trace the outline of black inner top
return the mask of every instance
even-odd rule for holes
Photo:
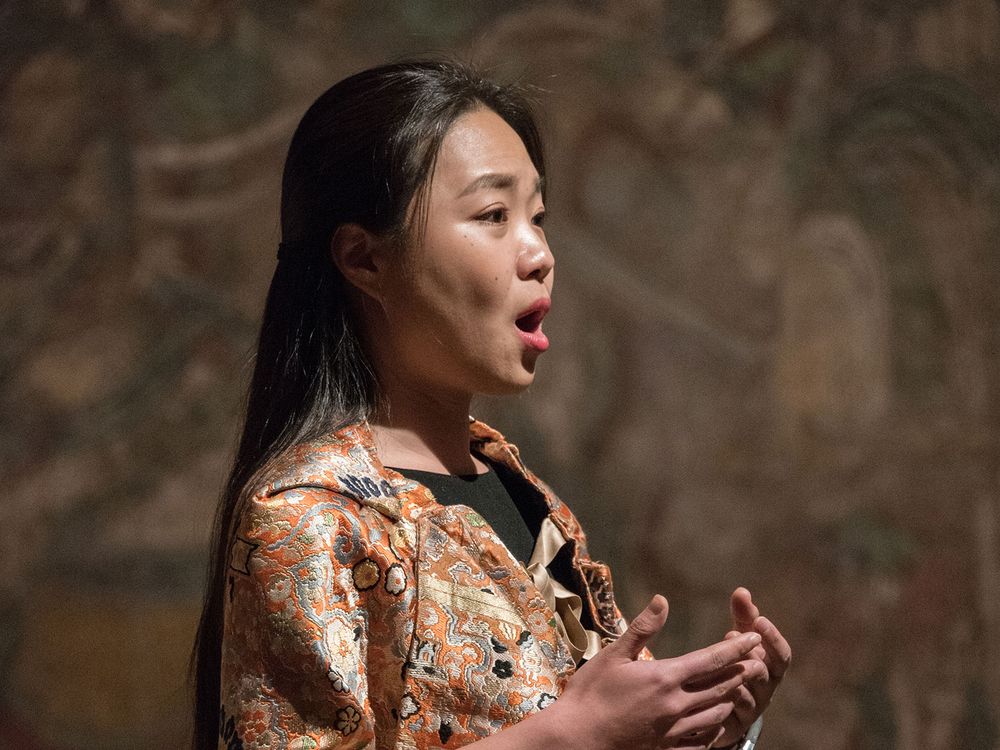
[[[516,559],[525,565],[530,558],[543,521],[548,514],[548,507],[541,492],[527,479],[500,463],[494,462],[477,452],[477,456],[490,468],[483,474],[455,475],[394,467],[388,467],[408,478],[427,486],[441,505],[467,505],[483,517]],[[547,567],[554,579],[587,599],[584,593],[586,584],[573,565],[575,545],[566,543]],[[584,607],[580,620],[584,627],[593,630],[595,626],[589,605]]]
[[[543,499],[529,483],[502,464],[495,463],[480,455],[490,470],[482,474],[456,475],[405,468],[388,467],[408,478],[427,486],[441,505],[466,505],[481,515],[516,559],[525,564],[530,559],[539,530],[547,511]]]

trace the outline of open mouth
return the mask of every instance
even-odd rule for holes
[[[545,314],[545,310],[536,310],[519,318],[515,321],[515,325],[521,330],[527,332],[533,332],[538,329]]]

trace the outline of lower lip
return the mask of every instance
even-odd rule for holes
[[[549,340],[539,327],[530,332],[518,328],[517,330],[525,344],[529,347],[535,349],[540,352],[546,351],[549,347]]]

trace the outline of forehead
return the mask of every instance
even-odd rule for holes
[[[517,177],[518,181],[533,187],[538,175],[521,138],[511,126],[492,110],[478,109],[467,113],[456,119],[442,141],[432,181],[435,185],[457,195],[473,180],[481,175],[491,172],[507,173]]]

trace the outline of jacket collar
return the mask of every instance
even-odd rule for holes
[[[405,518],[412,520],[426,511],[440,507],[431,492],[423,485],[408,478],[384,465],[376,449],[373,430],[367,420],[343,427],[333,435],[333,443],[358,445],[363,449],[372,472],[377,475],[379,481],[387,481],[392,489],[391,495],[358,498],[364,503],[394,520]],[[537,480],[522,462],[517,447],[506,440],[500,432],[485,423],[469,416],[470,446],[492,460],[502,464],[537,486]],[[547,503],[551,506],[551,501],[547,493],[539,488]]]

